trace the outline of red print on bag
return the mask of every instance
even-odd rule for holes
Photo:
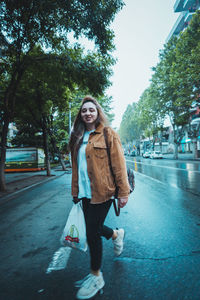
[[[67,236],[65,236],[65,240],[68,241],[78,243],[80,243],[79,237],[79,233],[77,227],[75,225],[71,225],[71,226],[68,232]]]

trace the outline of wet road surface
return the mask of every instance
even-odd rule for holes
[[[184,161],[184,162],[161,159],[157,160],[140,158],[136,157],[137,158],[126,157],[126,160],[129,167],[131,167],[138,172],[151,177],[169,185],[174,187],[178,187],[185,190],[190,192],[195,195],[200,196],[200,162],[196,161]]]
[[[123,227],[126,233],[124,251],[120,257],[114,257],[112,241],[103,240],[104,253],[102,269],[106,283],[103,296],[96,295],[95,299],[110,300],[141,300],[145,299],[152,300],[182,300],[187,299],[200,300],[200,208],[199,197],[180,188],[172,186],[164,182],[136,172],[136,189],[131,195],[127,206],[121,210],[120,217],[116,217],[112,206],[105,224],[112,227]],[[60,270],[47,272],[55,259],[55,254],[62,250],[59,241],[63,228],[72,205],[70,193],[70,183],[71,179],[68,173],[59,178],[23,193],[0,207],[0,216],[1,220],[0,227],[0,270],[1,274],[0,281],[0,300],[70,300],[75,299],[76,290],[73,286],[73,282],[83,277],[89,272],[89,254],[72,250],[66,251],[66,256],[62,261],[64,268]]]

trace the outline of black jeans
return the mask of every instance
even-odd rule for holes
[[[99,204],[92,204],[90,203],[90,199],[84,198],[82,200],[84,216],[85,216],[86,228],[87,240],[90,252],[91,266],[92,271],[96,271],[100,269],[102,260],[102,243],[101,236],[103,236],[107,239],[111,238],[113,234],[113,230],[110,228],[104,225],[104,222],[109,210],[113,200],[109,200],[103,203]]]

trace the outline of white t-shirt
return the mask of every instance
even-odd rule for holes
[[[79,189],[78,198],[87,198],[91,199],[92,198],[91,191],[90,180],[88,176],[87,168],[86,151],[86,147],[88,143],[90,133],[94,131],[94,130],[90,131],[85,131],[83,138],[83,141],[79,149],[78,154],[78,185]]]

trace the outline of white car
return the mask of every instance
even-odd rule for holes
[[[143,157],[145,158],[149,158],[151,153],[150,151],[145,151],[147,152],[143,153]]]
[[[159,151],[154,151],[150,154],[150,158],[155,159],[153,158],[158,159],[162,159],[163,157],[162,153]]]

